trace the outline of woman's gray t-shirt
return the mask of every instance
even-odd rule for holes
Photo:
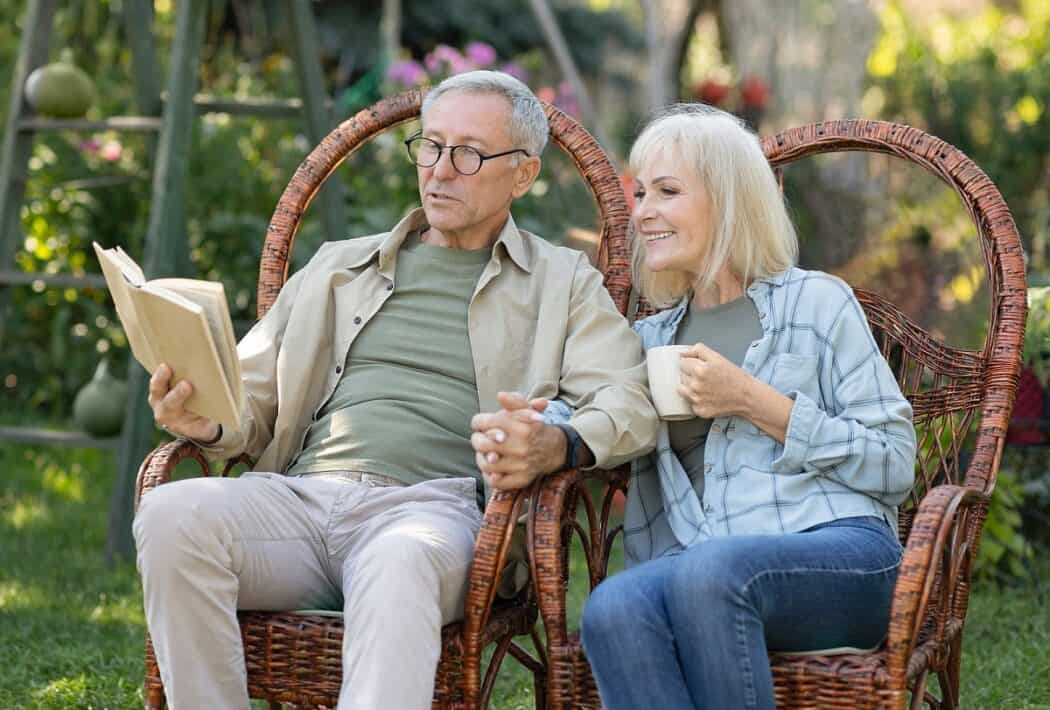
[[[692,345],[701,342],[738,366],[742,364],[748,347],[763,334],[757,311],[752,301],[746,295],[734,300],[709,308],[699,308],[691,304],[679,325],[675,338],[675,345]],[[695,417],[690,419],[669,422],[669,435],[672,448],[692,481],[703,476],[704,450],[707,436],[711,423],[711,419]]]

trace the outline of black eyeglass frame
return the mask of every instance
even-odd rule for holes
[[[502,157],[520,152],[529,157],[533,157],[524,149],[514,149],[494,154],[486,155],[476,148],[468,145],[444,145],[422,135],[422,133],[417,133],[404,141],[405,146],[411,162],[419,167],[428,168],[432,167],[440,161],[442,155],[447,148],[450,152],[450,158],[453,168],[459,173],[465,176],[473,175],[479,172],[487,160]],[[420,164],[412,155],[412,144],[420,140],[427,141],[437,147],[437,157],[431,164]],[[478,168],[471,172],[466,172],[459,168],[455,159],[455,154],[458,149],[468,150],[479,156]]]

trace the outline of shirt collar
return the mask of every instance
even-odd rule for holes
[[[532,267],[531,251],[524,237],[517,227],[512,215],[508,214],[508,218],[496,242],[497,246],[501,244],[509,257],[520,269],[527,273],[531,273]]]
[[[788,278],[793,268],[792,266],[782,271],[762,277],[756,278],[752,286],[753,287],[755,283],[765,283],[777,287],[782,286]]]
[[[394,277],[392,272],[397,253],[409,235],[415,232],[421,231],[429,226],[424,211],[421,207],[414,209],[400,221],[386,237],[375,247],[347,266],[353,268],[357,268],[374,261],[378,253],[378,271],[389,278]],[[508,218],[499,235],[494,246],[494,256],[497,252],[496,247],[502,244],[504,250],[513,263],[527,273],[531,273],[531,255],[524,237],[517,228],[512,216],[508,214]]]

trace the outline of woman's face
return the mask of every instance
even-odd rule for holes
[[[645,164],[634,178],[635,202],[632,217],[638,238],[645,239],[646,266],[653,272],[674,270],[698,274],[709,247],[712,232],[710,199],[699,178],[671,158],[658,157]]]

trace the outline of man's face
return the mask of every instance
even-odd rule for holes
[[[520,153],[484,161],[480,170],[472,175],[463,175],[453,167],[449,151],[444,149],[438,162],[430,168],[417,167],[421,202],[430,226],[448,235],[470,233],[476,230],[491,231],[499,228],[505,220],[512,200],[526,193],[538,171],[539,158],[527,158]],[[511,106],[504,97],[494,94],[453,91],[438,98],[429,106],[423,118],[423,136],[443,145],[467,145],[475,147],[485,156],[522,147],[512,144],[509,129]]]

